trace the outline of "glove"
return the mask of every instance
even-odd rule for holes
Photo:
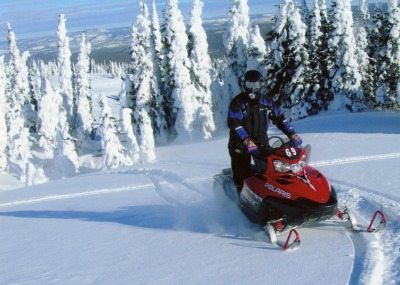
[[[258,148],[256,144],[249,138],[246,138],[243,142],[243,143],[245,146],[247,153],[253,154],[258,152]]]
[[[295,134],[291,136],[290,135],[290,139],[293,145],[293,146],[298,147],[300,147],[302,144],[302,140],[300,136],[296,134]]]

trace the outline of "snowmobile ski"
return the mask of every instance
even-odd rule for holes
[[[386,218],[383,212],[379,210],[376,211],[372,217],[368,226],[364,226],[359,224],[356,217],[354,213],[347,208],[346,208],[342,211],[338,209],[336,216],[342,221],[349,222],[350,224],[351,229],[356,232],[360,232],[375,233],[380,231],[385,228],[386,224]]]
[[[279,246],[281,248],[286,251],[287,250],[293,250],[299,248],[301,240],[300,239],[300,235],[296,229],[295,228],[291,228],[283,231],[284,232],[277,232],[275,229],[274,225],[270,223],[267,223],[264,227],[264,231],[265,231],[268,237],[271,244]],[[285,240],[279,240],[277,235],[281,235],[287,232],[289,232]]]

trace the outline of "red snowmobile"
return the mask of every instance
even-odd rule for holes
[[[376,211],[368,227],[359,226],[354,215],[348,208],[340,211],[335,190],[324,175],[308,164],[311,149],[309,145],[305,147],[295,147],[290,141],[285,141],[279,137],[275,136],[270,138],[270,146],[260,148],[259,156],[266,160],[266,169],[260,171],[254,170],[253,175],[245,179],[243,189],[238,194],[233,181],[231,169],[224,169],[221,174],[214,176],[214,189],[221,189],[233,200],[237,202],[244,213],[251,221],[263,227],[267,234],[271,243],[280,245],[285,249],[298,247],[300,243],[300,236],[296,228],[303,226],[309,226],[322,221],[331,220],[350,222],[352,229],[358,231],[375,232],[383,228],[386,223],[384,214],[380,211]],[[285,232],[289,233],[285,242],[278,241],[278,236]]]

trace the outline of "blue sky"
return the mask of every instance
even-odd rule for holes
[[[2,32],[0,28],[0,37],[6,37],[6,23],[10,22],[18,38],[25,38],[31,36],[47,35],[56,33],[58,14],[63,12],[67,16],[67,31],[81,31],[98,27],[104,28],[130,26],[135,19],[137,14],[139,0],[0,0],[0,24],[4,27]],[[226,16],[233,0],[203,0],[204,3],[203,16],[207,18],[211,17]],[[278,0],[249,0],[250,12],[252,14],[266,13],[275,11],[274,5],[281,2]],[[192,0],[180,0],[179,4],[183,14],[187,17],[191,8]],[[158,12],[160,17],[164,8],[165,0],[156,0]],[[143,1],[150,6],[151,0]]]

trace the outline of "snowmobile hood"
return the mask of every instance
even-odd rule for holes
[[[310,166],[306,166],[303,175],[299,175],[290,173],[283,173],[271,177],[267,177],[264,175],[257,175],[246,179],[247,186],[255,193],[262,198],[273,197],[286,199],[295,201],[300,198],[306,199],[318,203],[325,203],[329,201],[331,194],[331,190],[330,185],[325,177],[318,171]]]

